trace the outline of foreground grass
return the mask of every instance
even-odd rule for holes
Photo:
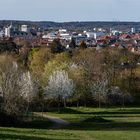
[[[0,127],[0,139],[5,140],[11,140],[11,139],[15,140],[19,139],[26,140],[65,140],[71,140],[69,139],[78,140],[131,140],[139,140],[140,138],[140,109],[138,108],[130,108],[122,109],[118,108],[110,109],[102,109],[86,108],[80,107],[82,108],[70,108],[62,109],[59,113],[55,110],[50,112],[45,113],[45,111],[43,114],[50,115],[64,119],[71,122],[71,125],[66,128],[60,129],[54,129],[56,130],[49,129],[50,125],[50,124],[45,118],[42,122],[42,120],[40,120],[41,125],[39,125],[39,121],[37,121],[38,127],[35,127],[31,128],[30,126],[25,128],[16,128],[4,127]],[[36,114],[41,116],[42,114],[40,113],[36,113]]]
[[[75,140],[119,140],[139,140],[140,136],[139,131],[97,131],[85,130],[87,131],[79,130],[49,130],[31,129],[24,129],[6,128],[0,128],[0,138],[3,140],[11,140],[11,139],[15,140],[19,139],[26,140],[65,140],[63,139],[68,140],[72,139]]]

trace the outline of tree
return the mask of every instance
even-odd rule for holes
[[[19,51],[20,46],[19,48],[19,46],[15,44],[12,38],[8,38],[10,39],[5,39],[0,41],[0,53],[9,52],[18,53]]]
[[[108,90],[108,81],[104,76],[102,79],[98,79],[90,84],[90,89],[92,94],[96,101],[97,99],[98,103],[98,106],[100,109],[101,105],[102,100],[103,102],[106,101]]]
[[[74,90],[74,85],[72,80],[70,78],[69,80],[68,74],[67,72],[63,70],[58,70],[60,71],[55,71],[49,78],[48,86],[45,89],[45,94],[48,98],[57,99],[58,101],[58,109],[60,106],[60,102],[62,99],[64,103],[64,107],[66,107],[66,100],[69,99],[67,98],[71,96]]]
[[[34,76],[35,79],[41,81],[42,75],[43,71],[44,73],[45,64],[47,64],[52,57],[53,59],[53,54],[52,54],[50,49],[46,48],[42,48],[40,49],[33,49],[31,53],[30,52],[30,56],[29,58],[30,62],[29,67],[31,71]]]
[[[0,57],[0,86],[2,101],[2,105],[1,107],[2,111],[8,115],[15,116],[20,116],[24,115],[27,111],[28,107],[26,103],[28,103],[30,100],[31,102],[31,97],[34,95],[33,84],[31,80],[31,77],[29,72],[26,73],[21,70],[18,66],[16,62],[10,57],[6,55],[4,55]]]
[[[79,47],[85,49],[87,48],[87,46],[85,42],[86,41],[82,41]]]
[[[61,70],[65,70],[67,71],[69,67],[70,63],[71,65],[71,60],[68,54],[66,53],[58,53],[60,54],[56,54],[54,58],[47,63],[45,65],[43,76],[43,82],[46,86],[46,81],[47,83],[50,76],[51,75],[52,75],[54,71]]]
[[[117,104],[121,105],[122,104],[123,108],[125,103],[125,102],[129,103],[129,104],[133,102],[133,100],[132,96],[128,93],[123,93],[123,92],[120,88],[116,86],[117,87],[111,87],[108,94],[108,98],[111,104],[115,105],[119,105]]]
[[[102,66],[103,68],[103,61],[102,63],[103,59],[102,61],[103,57],[102,54],[97,52],[94,48],[89,48],[85,49],[79,49],[78,52],[74,52],[77,54],[74,54],[73,59],[74,63],[79,65],[80,66],[81,66],[86,70],[88,75],[87,76],[88,80],[92,80],[96,78],[96,77],[102,73],[103,69]]]
[[[56,39],[52,42],[52,43],[50,47],[51,47],[52,54],[53,53],[60,53],[64,51],[64,48],[60,42],[60,40]]]
[[[72,38],[71,43],[70,41],[69,47],[73,49],[77,47],[76,44],[75,40]]]
[[[24,100],[26,100],[27,104],[26,109],[26,114],[29,110],[29,105],[32,100],[34,96],[36,96],[37,91],[38,93],[38,88],[37,84],[34,83],[30,72],[28,71],[26,72],[25,72],[21,75],[19,84],[21,88],[21,94]]]
[[[22,46],[24,47],[20,48],[19,53],[18,61],[23,64],[23,66],[27,67],[28,66],[28,62],[29,56],[31,49],[29,46]]]
[[[74,64],[70,65],[68,72],[69,72],[70,76],[74,82],[75,86],[75,91],[72,99],[75,103],[76,100],[77,104],[77,108],[79,105],[80,104],[86,106],[88,101],[92,98],[91,97],[88,90],[88,87],[87,74],[86,70],[81,66],[77,66],[79,65],[72,63]]]
[[[120,64],[120,56],[121,58],[120,50],[117,48],[110,48],[108,49],[109,48],[105,49],[102,51],[103,59],[104,68],[103,66],[104,72],[106,72],[108,78],[108,82],[110,86],[115,86],[117,83],[119,73],[120,75],[120,70],[119,70],[121,62]]]

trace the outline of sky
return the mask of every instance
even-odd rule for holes
[[[140,6],[140,0],[0,0],[0,20],[22,20],[43,21],[54,21],[59,22],[78,21],[140,21],[140,14],[139,10]]]

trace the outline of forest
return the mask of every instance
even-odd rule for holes
[[[0,113],[7,116],[11,116],[15,118],[21,118],[30,112],[35,111],[45,111],[51,108],[56,108],[59,110],[63,107],[77,107],[81,106],[88,107],[111,107],[115,106],[118,107],[120,106],[125,107],[132,106],[136,106],[140,105],[140,68],[139,63],[140,59],[139,54],[135,54],[131,52],[127,49],[117,48],[118,47],[110,48],[107,47],[101,50],[97,51],[94,47],[87,48],[83,41],[79,46],[75,46],[74,42],[70,42],[70,49],[66,50],[64,46],[62,46],[59,40],[54,40],[50,47],[45,47],[41,46],[33,48],[26,42],[21,42],[23,43],[17,45],[12,39],[5,41],[0,42],[0,52],[1,50],[0,59]]]

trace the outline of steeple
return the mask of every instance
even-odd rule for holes
[[[12,20],[9,27],[12,28],[13,25]]]

